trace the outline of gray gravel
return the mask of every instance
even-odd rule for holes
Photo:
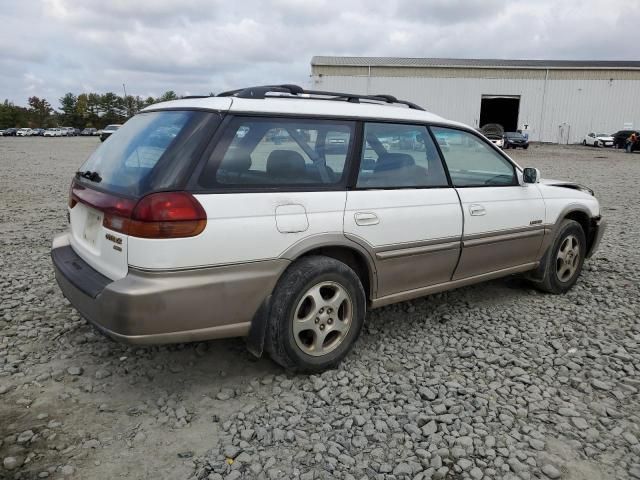
[[[542,295],[517,278],[496,281],[372,311],[357,347],[339,369],[315,376],[291,376],[266,359],[252,359],[240,339],[160,347],[127,347],[110,341],[88,326],[63,298],[54,281],[49,258],[50,237],[66,228],[65,203],[71,174],[98,143],[94,138],[0,138],[0,394],[0,478],[54,478],[341,479],[535,479],[640,479],[640,291],[640,228],[638,224],[640,156],[583,147],[536,146],[513,154],[522,165],[539,167],[545,177],[572,179],[595,188],[610,226],[597,258],[589,262],[578,285],[565,296]]]

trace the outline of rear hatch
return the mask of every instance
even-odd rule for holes
[[[184,193],[175,193],[170,198],[166,192],[176,192],[183,188],[188,175],[221,119],[222,113],[190,110],[165,110],[140,113],[129,120],[93,153],[76,173],[70,191],[69,212],[72,249],[95,270],[114,280],[125,277],[128,270],[127,244],[130,235],[152,238],[175,238],[175,229],[167,228],[166,222],[145,220],[167,220],[167,218],[152,218],[160,207],[173,204],[184,211],[185,200]],[[169,224],[174,228],[180,222]],[[182,233],[188,232],[182,224]],[[168,216],[164,210],[159,214]],[[167,231],[168,237],[162,236]]]

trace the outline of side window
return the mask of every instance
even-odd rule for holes
[[[518,184],[514,166],[480,138],[468,132],[452,129],[433,126],[432,130],[442,152],[453,183],[455,187],[480,186],[509,186]]]
[[[362,155],[357,183],[357,187],[361,188],[444,187],[448,186],[447,178],[440,157],[429,133],[425,126],[379,123],[365,123]]]
[[[332,185],[342,182],[348,152],[353,136],[354,122],[340,122],[320,120],[247,118],[237,117],[230,123],[224,136],[214,150],[199,178],[199,184],[204,187],[225,186],[275,186],[282,185],[299,186],[319,184]]]

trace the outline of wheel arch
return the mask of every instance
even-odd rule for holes
[[[284,252],[280,257],[288,259],[293,263],[300,258],[313,255],[321,255],[333,258],[344,263],[354,270],[362,283],[368,302],[375,298],[377,287],[377,273],[372,254],[362,245],[340,234],[327,234],[310,237],[295,244]]]

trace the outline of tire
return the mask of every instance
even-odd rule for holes
[[[587,144],[586,140],[583,140],[582,145],[584,146],[588,145]]]
[[[524,150],[528,149],[528,147],[530,146],[526,145],[522,147]]]
[[[536,282],[536,286],[542,291],[554,294],[562,294],[571,289],[576,282],[582,270],[586,252],[586,242],[585,233],[579,223],[573,220],[565,219],[560,225],[554,241],[546,254],[544,275],[541,282]]]
[[[298,260],[285,271],[274,290],[265,342],[265,347],[274,361],[287,369],[309,373],[319,372],[337,366],[351,350],[361,331],[366,313],[366,299],[363,287],[357,275],[349,266],[335,259],[323,256],[309,256]],[[338,293],[343,296],[343,300],[337,300]],[[323,344],[317,341],[324,336]],[[297,320],[302,317],[305,321]]]

